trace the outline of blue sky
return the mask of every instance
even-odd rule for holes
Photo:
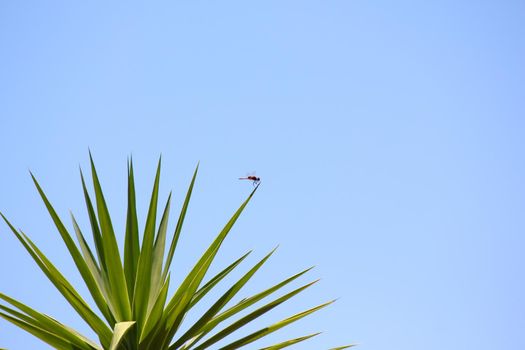
[[[250,191],[251,185],[236,179],[254,169],[263,180],[260,189],[227,241],[216,269],[253,248],[252,263],[279,243],[278,251],[245,292],[255,291],[312,264],[316,266],[309,279],[322,278],[321,283],[258,324],[263,325],[336,296],[337,304],[271,337],[275,341],[319,330],[325,333],[298,348],[316,350],[354,341],[364,350],[523,349],[525,318],[524,284],[525,174],[524,149],[525,113],[525,4],[521,1],[356,1],[89,2],[5,2],[0,3],[0,210],[34,239],[81,291],[85,290],[32,185],[27,170],[32,170],[65,220],[71,208],[87,231],[77,166],[88,167],[88,146],[93,152],[117,230],[124,230],[126,158],[132,153],[136,164],[139,199],[146,204],[158,155],[163,155],[162,199],[172,189],[177,211],[197,161],[202,163],[176,263],[179,279]],[[0,290],[52,315],[90,335],[89,330],[61,298],[4,226],[0,228]],[[0,320],[0,347],[11,349],[47,349],[45,345],[7,323]]]

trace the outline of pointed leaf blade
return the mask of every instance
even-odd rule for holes
[[[238,303],[229,308],[215,317],[206,324],[201,331],[201,333],[191,341],[192,344],[196,343],[217,326],[226,320],[249,307],[268,296],[274,293],[311,270],[313,266],[300,272],[263,291],[242,300]],[[300,289],[304,289],[302,286]]]
[[[153,248],[151,272],[150,282],[151,288],[148,303],[148,312],[150,311],[161,288],[163,287],[164,281],[161,276],[164,257],[166,234],[167,230],[171,199],[171,192],[167,200],[159,226],[157,236]]]
[[[52,318],[31,308],[24,304],[0,292],[0,299],[1,299],[17,308],[29,317],[24,317],[23,315],[16,313],[12,310],[1,305],[0,307],[14,316],[21,319],[26,322],[31,324],[48,332],[56,335],[68,341],[82,349],[102,349],[97,344],[70,328],[64,325]]]
[[[103,311],[106,318],[111,319],[111,318],[107,312],[107,307],[104,298],[99,289],[97,283],[95,276],[91,273],[90,269],[68,231],[60,219],[35,177],[31,174],[32,179],[48,211],[70,254],[88,289],[97,305]]]
[[[292,316],[288,318],[276,323],[272,325],[259,330],[234,342],[233,342],[228,345],[221,348],[220,350],[233,350],[251,343],[278,330],[311,314],[333,303],[333,301],[330,301]]]
[[[303,291],[317,282],[318,281],[314,281],[294,290],[279,298],[253,311],[232,324],[216,334],[195,348],[195,350],[200,350],[205,349],[219,341],[227,336],[237,330],[283,303],[299,293]]]
[[[293,339],[288,340],[284,342],[267,347],[262,348],[259,350],[279,350],[290,346],[309,339],[318,335],[322,333],[319,332],[317,333],[316,333],[305,336],[300,337]]]
[[[250,251],[235,261],[220,272],[212,278],[202,287],[195,293],[189,306],[192,307],[197,303],[214,287],[232,271],[253,251]]]
[[[107,266],[108,278],[112,288],[111,292],[113,295],[112,299],[115,303],[115,307],[117,314],[115,317],[117,321],[125,321],[131,319],[131,308],[126,281],[124,272],[116,239],[107,205],[101,187],[93,160],[90,153],[90,159],[93,183],[94,187],[97,206],[98,217],[102,234],[102,241],[104,249],[104,256]]]
[[[1,212],[0,215],[8,225],[14,234],[44,273],[57,289],[75,310],[97,334],[101,341],[103,346],[108,345],[111,335],[111,331],[106,325],[90,308],[86,302],[82,299],[78,293],[59,271],[28,237],[22,232],[17,231]]]
[[[134,291],[133,308],[133,314],[138,324],[138,329],[139,333],[142,331],[147,314],[149,302],[149,296],[151,288],[150,282],[151,278],[153,246],[154,242],[157,211],[158,196],[160,177],[161,163],[161,159],[159,159],[149,207],[146,223],[144,231],[144,235],[138,263],[137,273]]]
[[[256,187],[231,218],[218,235],[179,287],[166,308],[167,319],[166,324],[169,330],[165,342],[169,342],[178,328],[193,296],[204,277],[224,240],[240,215],[255,193],[258,187]]]
[[[229,302],[263,265],[275,251],[275,248],[254,266],[244,275],[227,291],[218,299],[194,325],[171,346],[171,348],[176,348],[184,343],[188,340],[197,335],[202,328]]]
[[[126,321],[124,322],[119,322],[115,324],[113,335],[110,345],[109,350],[116,350],[118,346],[122,341],[123,340],[125,335],[135,323],[135,321]]]
[[[136,274],[137,274],[138,261],[140,253],[139,240],[139,233],[136,203],[133,163],[131,158],[128,164],[128,195],[127,193],[128,202],[126,224],[125,244],[124,249],[124,270],[130,299],[133,300]]]
[[[198,164],[195,170],[190,184],[186,194],[185,198],[174,233],[173,237],[167,257],[165,264],[163,275],[163,279],[165,279],[168,273],[180,235],[189,203],[190,201],[193,188],[196,178],[198,171],[199,166]]]
[[[61,350],[79,350],[75,346],[63,339],[57,336],[31,324],[11,316],[0,311],[0,317],[8,321],[29,333],[43,341],[56,349]]]

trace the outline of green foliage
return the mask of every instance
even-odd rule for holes
[[[55,211],[35,177],[31,174],[35,185],[51,217],[98,309],[97,314],[60,272],[23,231],[15,229],[4,215],[0,214],[13,233],[51,282],[98,337],[98,343],[87,338],[76,331],[12,298],[0,293],[0,317],[18,326],[56,349],[67,350],[150,350],[196,350],[209,349],[217,343],[314,284],[316,281],[305,284],[250,311],[251,306],[275,293],[310,270],[304,270],[269,288],[229,306],[231,301],[272,255],[272,251],[252,267],[211,305],[203,315],[183,333],[179,332],[186,315],[222,280],[241,264],[251,251],[236,260],[216,275],[203,282],[223,242],[238,218],[255,193],[257,186],[230,219],[184,279],[171,298],[167,298],[170,279],[169,269],[176,249],[198,170],[197,166],[188,189],[171,241],[167,256],[165,256],[168,221],[171,199],[171,193],[162,212],[160,223],[156,222],[157,215],[161,164],[159,160],[144,230],[140,241],[136,207],[134,175],[132,160],[128,166],[128,185],[127,214],[123,263],[121,257],[111,219],[93,161],[90,155],[94,197],[90,194],[81,171],[81,181],[94,244],[94,250],[87,242],[73,215],[71,216],[78,245]],[[330,304],[328,302],[302,312],[223,345],[220,349],[236,349],[241,348]],[[319,334],[315,333],[269,346],[262,349],[281,349],[306,340]],[[247,315],[234,319],[241,311],[247,311]]]

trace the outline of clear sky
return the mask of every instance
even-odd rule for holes
[[[255,169],[262,180],[261,187],[224,246],[217,269],[252,248],[251,263],[280,243],[279,250],[245,292],[255,291],[312,264],[317,266],[308,278],[322,278],[322,282],[263,320],[260,326],[334,297],[339,299],[332,307],[275,334],[275,341],[319,330],[324,334],[296,348],[316,350],[356,341],[363,350],[524,349],[525,307],[525,214],[525,3],[521,1],[361,1],[191,1],[141,2],[1,1],[0,12],[0,210],[34,239],[80,290],[86,292],[31,183],[27,168],[33,171],[66,222],[71,208],[87,231],[88,225],[83,204],[77,165],[88,168],[88,147],[92,150],[118,231],[124,230],[126,158],[133,153],[142,215],[149,195],[157,156],[163,155],[162,199],[173,189],[176,211],[198,160],[201,168],[175,265],[180,278],[251,190],[251,185],[236,179]],[[86,333],[91,333],[51,285],[3,224],[0,228],[0,290],[50,314]],[[11,349],[47,349],[42,343],[0,319],[0,347]]]

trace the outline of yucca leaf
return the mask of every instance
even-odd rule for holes
[[[198,172],[199,164],[197,164],[196,168],[193,175],[192,179],[186,194],[185,198],[176,226],[168,254],[167,256],[163,273],[163,280],[165,280],[169,270],[180,235],[184,221],[186,213],[190,200],[192,192],[196,177]]]
[[[252,251],[249,251],[241,257],[228,266],[212,278],[202,287],[195,293],[192,299],[190,304],[190,308],[200,301],[202,297],[203,297],[216,285],[224,278],[244,260]]]
[[[7,313],[11,316],[31,324],[37,325],[38,322],[34,319],[27,315],[21,312],[1,304],[0,305],[0,310],[1,310]]]
[[[175,333],[187,310],[196,291],[208,269],[220,246],[233,225],[258,188],[256,187],[235,213],[186,277],[177,290],[166,307],[160,326],[156,330],[144,343],[148,345],[144,349],[154,348],[152,347],[162,348],[167,347]],[[197,170],[196,169],[192,182],[195,180]],[[187,194],[186,203],[189,198]]]
[[[177,349],[177,347],[183,344],[188,340],[197,335],[204,325],[205,325],[229,302],[260,268],[269,258],[275,251],[275,248],[245,274],[226,292],[219,298],[191,328],[172,345],[168,348],[171,350]]]
[[[114,328],[113,335],[110,345],[109,350],[116,350],[118,346],[121,342],[122,341],[124,336],[130,329],[135,323],[135,321],[126,321],[124,322],[120,322],[116,323]]]
[[[0,316],[6,320],[12,323],[48,344],[54,348],[60,350],[78,350],[79,348],[73,345],[69,342],[59,337],[40,328],[34,326],[26,322],[6,314],[0,311]]]
[[[248,255],[252,253],[252,251],[249,251],[224,269],[212,278],[202,287],[195,293],[190,304],[190,308],[197,304],[201,299],[203,297],[217,284],[245,259]],[[194,341],[195,339],[198,337],[194,337]]]
[[[239,312],[252,305],[275,292],[308,272],[314,268],[310,267],[292,276],[269,288],[250,297],[246,298],[242,300],[237,304],[233,306],[217,316],[214,320],[221,321]]]
[[[232,324],[216,334],[195,348],[195,350],[200,350],[205,349],[219,341],[240,328],[271,310],[319,281],[317,280],[296,289],[273,301],[253,311],[247,315],[236,321]]]
[[[90,269],[68,231],[65,227],[36,179],[31,172],[32,179],[48,211],[70,254],[74,261],[74,262],[94,300],[105,316],[109,321],[111,318],[108,313],[107,306],[96,281],[96,275],[93,275]]]
[[[162,315],[162,312],[167,298],[167,294],[169,283],[169,277],[161,281],[162,266],[164,257],[165,243],[168,221],[171,199],[171,192],[168,197],[158,230],[158,233],[153,246],[150,280],[149,279],[150,289],[146,314],[143,325],[140,325],[139,338],[141,342],[147,334],[148,335],[152,327],[159,322]],[[144,328],[149,327],[148,330]]]
[[[138,261],[140,253],[139,240],[139,232],[137,214],[135,189],[133,165],[132,159],[130,159],[128,163],[128,192],[127,197],[128,201],[127,208],[126,229],[124,251],[124,268],[130,300],[133,300],[136,274],[137,274]]]
[[[45,340],[57,341],[57,337],[61,339],[67,343],[67,340],[63,339],[58,335],[48,329],[44,329],[40,327],[39,322],[25,314],[8,307],[0,304],[0,310],[5,311],[5,313],[0,312],[0,317],[10,322],[24,330],[47,342],[49,344],[53,344]],[[84,345],[75,347],[75,349],[89,350],[93,350],[92,346],[86,348]],[[74,346],[70,342],[67,346]],[[45,339],[40,336],[38,335],[43,335]],[[6,349],[0,349],[1,350],[8,350]]]
[[[18,232],[1,212],[0,215],[8,225],[17,238],[22,244],[48,278],[77,312],[95,332],[99,337],[103,346],[108,346],[111,336],[111,331],[107,326],[90,308],[71,285],[59,271],[28,237],[22,231]]]
[[[145,338],[149,335],[156,325],[158,325],[162,317],[165,304],[169,287],[170,275],[168,274],[165,282],[158,294],[152,308],[148,313],[145,324],[140,334],[139,343],[142,343]]]
[[[325,307],[334,302],[331,301],[315,307],[302,312],[269,326],[252,333],[249,335],[244,337],[221,348],[220,350],[230,350],[237,349],[253,342],[288,325]]]
[[[169,343],[179,326],[193,296],[200,284],[224,240],[234,224],[256,191],[258,187],[256,187],[235,213],[224,227],[187,276],[179,287],[166,308],[166,313],[167,317],[166,324],[168,331],[167,335],[164,341],[165,344]]]
[[[139,334],[143,327],[148,309],[149,293],[151,289],[150,281],[151,277],[153,246],[155,236],[158,196],[160,177],[161,159],[159,159],[153,188],[146,222],[144,232],[143,240],[139,258],[134,292],[133,307],[133,314],[138,324]]]
[[[92,231],[93,240],[94,240],[98,258],[99,258],[99,265],[101,270],[101,274],[107,279],[107,265],[105,259],[104,247],[101,233],[98,220],[86,185],[82,170],[80,168],[80,174],[84,197]]]
[[[107,266],[108,277],[111,287],[112,303],[116,310],[115,318],[118,322],[123,321],[127,321],[131,319],[131,307],[123,268],[117,243],[110,216],[91,154],[90,158],[92,174],[92,178],[94,187],[97,206],[98,217],[102,234],[102,240],[104,248],[104,255]]]
[[[93,299],[110,325],[114,325],[115,321],[113,314],[116,314],[111,304],[107,305],[111,300],[108,291],[109,287],[106,285],[106,281],[103,276],[91,251],[72,213],[71,214],[72,221],[84,258],[84,259],[96,283],[92,291],[90,287],[90,292],[98,297]]]
[[[290,346],[309,339],[318,335],[322,332],[318,332],[316,333],[305,336],[300,337],[293,339],[291,339],[281,343],[259,349],[260,350],[279,350]]]
[[[328,349],[331,350],[341,350],[356,346],[355,344],[351,344],[349,345],[344,346]]]
[[[148,304],[148,312],[152,308],[159,291],[165,282],[161,278],[165,247],[166,235],[167,230],[171,199],[171,193],[170,193],[167,200],[159,226],[158,231],[153,248],[151,272],[150,284],[151,286]]]
[[[70,328],[64,325],[52,318],[35,310],[20,302],[1,293],[0,294],[0,298],[17,308],[28,316],[22,318],[20,314],[14,314],[13,310],[7,308],[0,305],[1,308],[28,323],[32,324],[32,325],[47,331],[68,341],[82,349],[90,350],[93,349],[98,349],[103,350],[97,344]]]
[[[80,248],[83,255],[85,261],[90,271],[97,281],[98,283],[101,278],[101,271],[95,258],[76,220],[73,214],[70,211],[70,215]],[[101,286],[100,282],[98,286]]]
[[[246,298],[242,300],[238,303],[216,316],[205,325],[198,336],[193,339],[191,343],[196,343],[212,330],[219,324],[236,314],[246,309],[257,302],[277,291],[298,278],[306,273],[314,267],[310,267],[292,276],[269,288],[250,297]]]

